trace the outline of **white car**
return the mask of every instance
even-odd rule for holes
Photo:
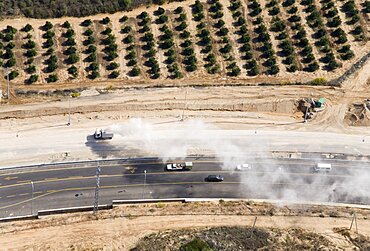
[[[251,170],[251,166],[248,164],[238,164],[235,169],[236,171],[240,171]]]

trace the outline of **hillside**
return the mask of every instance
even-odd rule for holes
[[[94,83],[108,80],[120,84],[129,82],[161,84],[165,81],[187,80],[192,81],[230,79],[243,80],[247,83],[260,82],[305,82],[319,77],[330,79],[341,74],[360,58],[369,53],[369,17],[370,7],[368,1],[301,0],[267,1],[216,0],[202,1],[173,2],[160,7],[140,8],[130,12],[107,15],[103,14],[86,18],[66,18],[45,20],[23,19],[8,19],[1,22],[0,44],[2,61],[4,75],[9,68],[9,75],[13,88],[18,89],[47,84],[45,88],[52,88],[55,82],[64,88],[73,88],[82,83]],[[315,84],[321,84],[326,81],[319,81]]]
[[[258,250],[286,250],[369,250],[370,244],[370,235],[369,210],[349,207],[336,207],[305,205],[276,205],[246,201],[220,201],[210,202],[134,204],[122,205],[110,210],[100,210],[96,216],[89,212],[44,216],[37,220],[32,220],[0,223],[0,239],[3,250],[153,250],[179,250],[179,246],[183,246],[195,239],[200,239],[214,250]],[[358,224],[358,234],[354,226],[349,230],[353,213],[356,213]],[[255,228],[251,236],[251,228],[257,216]]]

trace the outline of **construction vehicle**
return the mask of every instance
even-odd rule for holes
[[[99,140],[109,140],[113,138],[113,133],[108,133],[101,129],[100,130],[96,130],[94,134],[94,139]]]
[[[178,171],[187,170],[191,170],[193,166],[193,163],[191,162],[186,162],[184,163],[171,163],[166,165],[166,170],[171,171]]]

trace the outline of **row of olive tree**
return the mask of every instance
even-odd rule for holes
[[[151,20],[149,14],[145,11],[141,13],[136,17],[141,21],[138,21],[138,25],[142,28],[138,31],[144,35],[140,38],[144,43],[141,48],[145,51],[146,51],[144,55],[147,59],[144,64],[146,66],[149,68],[147,72],[153,80],[154,79],[158,79],[160,76],[160,69],[159,64],[156,58],[156,54],[157,52],[155,48],[154,36],[152,32],[151,33],[150,24]]]
[[[194,4],[191,6],[192,10],[193,19],[198,23],[196,27],[197,29],[197,33],[196,35],[198,38],[197,44],[202,47],[201,52],[203,54],[208,54],[202,59],[206,62],[204,66],[209,74],[214,74],[220,72],[220,66],[216,59],[216,57],[213,53],[213,49],[212,40],[210,36],[210,32],[207,27],[206,23],[203,20],[205,19],[204,10],[203,4],[198,0],[196,0]]]
[[[0,62],[3,67],[8,69],[8,74],[9,80],[12,80],[16,78],[19,74],[18,70],[12,68],[17,65],[16,64],[16,58],[14,54],[13,50],[15,47],[14,41],[14,37],[17,33],[17,29],[9,25],[0,33],[0,38],[1,40],[0,45],[1,53],[1,57],[4,62],[2,61]],[[7,78],[7,76],[4,77]]]
[[[87,55],[84,59],[83,61],[89,64],[85,69],[88,74],[88,78],[93,79],[100,77],[99,69],[99,65],[97,61],[97,54],[96,39],[94,35],[93,26],[92,28],[93,23],[91,19],[85,19],[80,25],[86,28],[83,30],[85,31],[81,34],[85,37],[83,43],[86,49],[82,52]]]
[[[244,67],[248,69],[247,74],[250,76],[255,76],[259,74],[259,70],[258,69],[257,64],[253,56],[250,36],[248,32],[247,21],[243,15],[244,10],[240,0],[231,0],[228,8],[231,10],[233,19],[234,19],[233,26],[237,29],[236,33],[238,36],[239,51],[241,52],[241,59],[245,63]],[[235,67],[231,71],[231,75],[238,75],[240,69]]]
[[[125,58],[127,61],[126,66],[131,67],[131,69],[128,73],[129,76],[134,77],[141,75],[141,71],[137,64],[137,59],[136,46],[134,42],[134,38],[132,28],[132,26],[128,24],[128,18],[127,16],[123,16],[120,20],[120,22],[124,24],[121,29],[121,33],[126,35],[125,36],[122,41],[127,47],[126,48],[126,53]]]
[[[27,58],[25,62],[23,63],[28,66],[25,70],[26,74],[30,74],[29,78],[25,80],[26,85],[27,84],[32,84],[38,81],[39,77],[40,76],[36,74],[36,67],[34,63],[35,56],[37,56],[36,45],[36,44],[32,37],[31,33],[29,32],[33,30],[33,29],[32,25],[28,24],[27,24],[20,30],[23,32],[28,34],[23,39],[27,41],[23,43],[22,48],[26,51],[23,55]]]

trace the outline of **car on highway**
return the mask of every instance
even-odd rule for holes
[[[238,164],[235,168],[236,171],[242,171],[251,170],[251,166],[248,164]]]
[[[313,171],[317,173],[320,172],[329,172],[333,169],[332,168],[331,164],[327,163],[318,163],[313,167]]]
[[[205,179],[206,182],[222,182],[224,179],[224,177],[220,175],[208,175]]]
[[[191,162],[187,162],[183,163],[170,163],[166,165],[166,170],[169,171],[180,171],[185,170],[183,171],[191,170],[193,166],[193,163]]]

